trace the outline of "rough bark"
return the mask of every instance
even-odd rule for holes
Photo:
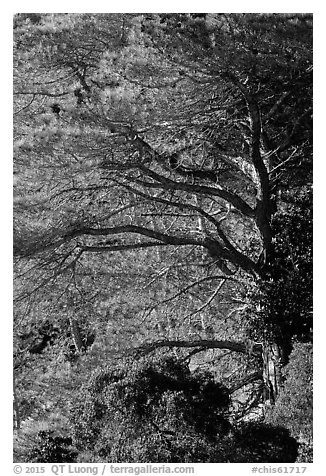
[[[13,401],[15,420],[15,426],[17,431],[19,432],[21,423],[20,413],[19,409],[19,405],[17,395],[16,384],[15,379],[15,375],[13,375]]]
[[[76,350],[78,353],[82,353],[84,349],[84,347],[78,323],[75,318],[69,317],[71,332]]]
[[[283,353],[281,347],[276,343],[266,343],[263,347],[262,357],[263,359],[263,379],[265,387],[265,396],[264,400],[269,403],[273,405],[275,402],[280,390],[282,383],[282,375],[281,370],[284,363],[283,360]]]

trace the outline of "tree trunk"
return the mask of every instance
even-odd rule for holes
[[[21,423],[19,408],[18,400],[17,397],[16,384],[15,379],[15,375],[13,375],[13,401],[15,420],[15,425],[17,432],[19,432]]]
[[[74,343],[76,350],[78,353],[82,353],[84,349],[84,347],[78,323],[75,318],[69,317],[71,331]]]
[[[282,383],[282,375],[281,371],[283,364],[283,351],[278,343],[265,343],[263,347],[262,357],[263,359],[263,378],[265,386],[265,395],[264,399],[266,403],[273,405],[275,402],[280,390]]]

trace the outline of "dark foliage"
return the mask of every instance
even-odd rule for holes
[[[33,329],[27,333],[23,333],[19,335],[19,344],[22,349],[27,350],[32,354],[41,354],[49,346],[53,345],[57,339],[60,332],[58,328],[52,324],[48,322],[44,322],[39,328]]]
[[[77,101],[77,105],[79,105],[83,103],[84,102],[84,98],[82,92],[80,88],[79,88],[74,91],[74,96],[76,97]]]
[[[295,438],[300,442],[299,451],[299,458],[301,462],[312,462],[312,430],[313,408],[313,388],[312,371],[313,359],[312,344],[306,343],[295,343],[288,363],[283,370],[284,384],[276,403],[267,415],[267,422],[273,425],[282,425],[290,431],[291,436]]]
[[[28,462],[37,463],[71,463],[76,462],[77,452],[72,447],[72,439],[69,437],[56,436],[53,431],[40,431],[37,436],[38,442],[30,451],[28,458]]]
[[[54,103],[56,104],[51,105],[51,109],[53,113],[58,114],[60,113],[61,109],[61,108],[58,104]]]
[[[173,434],[178,431],[178,421],[174,421],[175,415],[168,415],[166,399],[170,400],[170,404],[179,415],[179,422],[181,426],[187,426],[193,432],[197,432],[208,438],[213,438],[217,434],[226,434],[230,425],[225,417],[228,409],[229,399],[227,389],[221,385],[214,382],[209,374],[192,374],[186,365],[169,358],[159,361],[144,361],[131,365],[130,370],[122,369],[103,371],[95,375],[91,383],[85,390],[85,394],[75,407],[73,414],[76,441],[80,447],[87,446],[92,447],[102,432],[103,420],[108,421],[118,417],[117,425],[129,426],[126,422],[137,424],[153,431],[158,426]]]
[[[274,238],[273,239],[273,250],[267,264],[266,279],[261,281],[258,287],[259,291],[251,295],[252,304],[259,301],[260,312],[255,311],[250,306],[250,318],[252,329],[251,334],[254,339],[268,338],[277,340],[289,354],[291,347],[293,337],[304,342],[311,341],[312,335],[312,284],[313,280],[312,265],[312,194],[311,189],[303,189],[297,196],[289,195],[287,203],[282,210],[276,213],[272,221]]]
[[[252,462],[261,463],[282,463],[295,462],[297,457],[298,443],[293,437],[291,437],[288,430],[279,426],[272,426],[259,423],[248,423],[241,426],[234,434],[234,447],[239,449],[232,454],[232,462],[241,463],[248,463]]]
[[[127,462],[247,462],[295,462],[297,443],[284,428],[248,424],[240,428],[232,428],[228,418],[229,395],[227,389],[220,384],[215,382],[209,373],[192,373],[186,365],[170,357],[148,361],[144,360],[123,368],[102,371],[95,375],[73,406],[71,416],[74,432],[74,442],[80,451],[87,450],[92,452],[94,461]]]

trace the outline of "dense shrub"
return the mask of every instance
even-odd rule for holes
[[[170,462],[187,461],[207,461],[216,450],[213,444],[217,435],[225,435],[229,431],[230,425],[226,417],[228,409],[229,399],[227,389],[214,381],[208,373],[192,374],[186,365],[170,358],[165,358],[160,360],[144,360],[131,364],[128,371],[124,368],[100,371],[95,375],[72,411],[72,419],[76,445],[81,449],[94,448],[98,457],[117,462],[127,461],[131,462],[162,461]]]
[[[252,462],[261,463],[283,463],[296,461],[298,445],[295,439],[291,437],[288,430],[280,426],[273,426],[266,424],[251,422],[240,426],[234,434],[233,446],[234,450],[231,456],[232,462],[243,463],[248,463]]]
[[[284,374],[285,382],[275,405],[272,410],[268,413],[267,418],[270,423],[274,425],[281,425],[287,428],[293,436],[300,442],[299,455],[300,461],[312,462],[312,431],[313,409],[313,390],[312,386],[313,382],[312,371],[313,359],[312,344],[306,343],[296,343],[290,356],[289,362],[284,369]]]
[[[288,435],[288,430],[248,424],[240,428],[233,428],[229,421],[229,397],[227,389],[215,381],[210,373],[191,373],[186,364],[169,357],[159,359],[143,360],[112,370],[107,369],[97,372],[76,401],[71,411],[71,422],[73,426],[74,442],[81,452],[86,451],[92,462],[164,462],[168,463],[185,462],[290,462],[296,459],[296,441]]]
[[[69,437],[65,437],[57,435],[52,431],[40,431],[37,435],[37,440],[27,456],[27,461],[34,463],[68,463],[76,461],[77,453],[72,447],[72,439]]]
[[[291,201],[283,206],[274,216],[272,221],[273,239],[273,249],[266,264],[266,275],[247,296],[249,304],[246,314],[250,324],[250,337],[254,340],[269,339],[280,344],[288,356],[291,350],[291,342],[294,337],[303,342],[311,342],[312,322],[312,284],[313,280],[312,255],[312,198],[310,189],[303,189],[298,195],[289,197]]]

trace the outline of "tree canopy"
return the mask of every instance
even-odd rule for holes
[[[165,348],[191,365],[207,366],[221,384],[244,393],[239,416],[263,401],[276,399],[281,383],[281,368],[289,358],[293,339],[310,343],[312,323],[311,302],[312,271],[311,231],[312,139],[312,16],[308,14],[44,14],[15,14],[14,21],[14,214],[16,417],[47,419],[54,408],[66,419],[67,412],[51,384],[54,377],[69,398],[101,365],[113,365],[124,354],[143,355]],[[36,381],[48,382],[37,397]]]

